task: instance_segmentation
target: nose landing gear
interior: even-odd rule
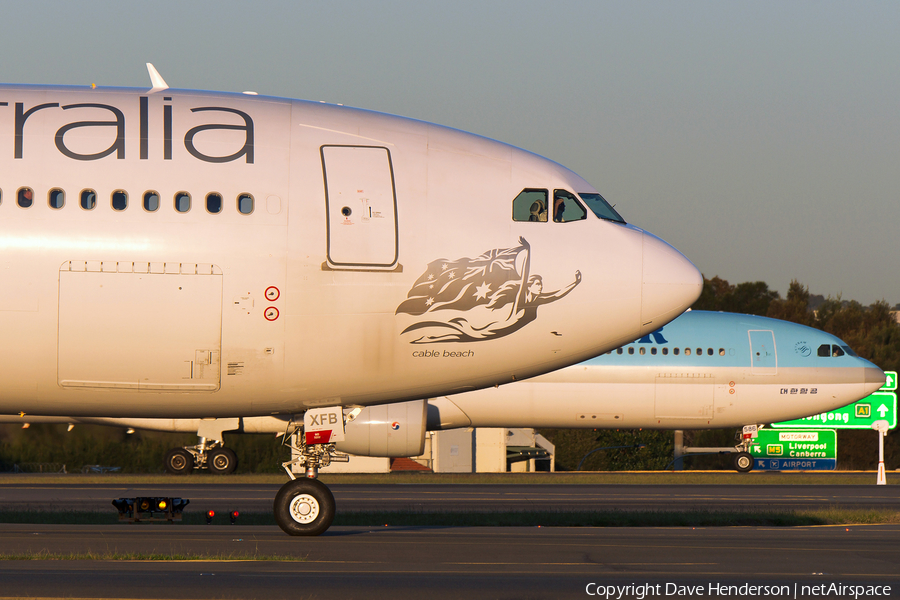
[[[277,524],[285,533],[295,536],[317,536],[327,530],[333,522],[336,507],[334,497],[329,488],[317,479],[319,467],[328,467],[332,462],[348,462],[350,457],[336,452],[334,443],[307,445],[302,430],[299,426],[293,435],[285,435],[285,443],[290,445],[296,457],[282,465],[291,480],[280,489],[274,500],[274,514]],[[297,479],[291,468],[295,465],[305,466],[305,478]]]
[[[281,529],[291,536],[318,536],[329,528],[334,518],[335,510],[335,501],[333,495],[328,487],[316,479],[296,479],[285,484],[276,495],[274,502],[274,512],[276,521]]]

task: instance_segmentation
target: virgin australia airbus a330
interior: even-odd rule
[[[520,380],[583,360],[646,334],[679,315],[699,296],[702,280],[694,265],[664,241],[626,222],[585,180],[558,164],[512,146],[437,125],[346,107],[252,95],[170,90],[151,66],[152,89],[3,85],[0,92],[0,412],[53,415],[174,418],[301,414],[314,407],[365,406],[442,395]],[[292,482],[281,491],[289,497],[314,495],[334,509],[317,482]],[[329,449],[313,436],[307,452],[310,478]]]

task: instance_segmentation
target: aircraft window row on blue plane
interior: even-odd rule
[[[635,347],[630,345],[627,349],[627,353],[630,355],[635,355]],[[650,347],[649,352],[650,355],[657,355],[658,351],[657,347]],[[647,354],[647,348],[642,346],[638,350],[638,354],[643,355]],[[715,353],[714,348],[706,348],[706,354],[712,357]],[[683,352],[685,356],[689,356],[693,353],[691,348],[684,348]],[[661,349],[661,355],[669,355],[669,348],[664,346]],[[671,349],[674,355],[678,355],[682,352],[680,348],[676,347]],[[725,356],[726,352],[724,348],[718,348],[718,356]],[[614,351],[621,356],[626,350],[621,347]],[[696,355],[703,355],[703,348],[696,348]],[[606,354],[611,354],[611,351]]]
[[[128,209],[129,195],[125,190],[117,189],[110,194],[110,206],[115,211],[120,212]],[[173,207],[176,212],[183,213],[190,211],[192,204],[192,198],[189,192],[181,191],[173,195]],[[253,213],[255,205],[254,197],[248,193],[241,193],[236,198],[236,209],[240,214],[247,215]],[[206,195],[206,211],[211,214],[218,214],[222,212],[224,205],[223,196],[216,192],[211,192]],[[55,210],[62,209],[67,201],[65,191],[59,188],[53,188],[48,191],[48,206]],[[83,210],[93,210],[97,204],[97,192],[92,189],[83,189],[79,195],[79,204]],[[143,209],[148,212],[156,212],[160,207],[160,196],[158,192],[149,189],[143,195]],[[21,208],[27,209],[33,206],[35,201],[33,188],[23,187],[17,191],[17,205]],[[0,203],[2,203],[2,190],[0,190]]]
[[[669,354],[670,349],[665,346],[659,349],[655,346],[648,348],[644,346],[639,346],[636,351],[635,345],[626,347],[620,347],[605,354],[611,354],[614,352],[619,355],[625,354],[632,355],[637,354],[642,355],[649,354],[654,356],[660,353],[665,356]],[[848,346],[842,345],[823,344],[819,346],[817,353],[819,357],[838,357],[846,355],[854,357],[859,356]],[[690,356],[694,354],[701,357],[704,353],[704,349],[700,348],[692,349],[687,347],[683,349],[676,347],[671,349],[672,355],[679,355]],[[723,348],[718,348],[718,351],[712,348],[705,348],[706,355],[711,356],[717,354],[720,356],[725,356],[727,351]],[[734,355],[734,350],[730,349],[730,354]]]
[[[566,190],[556,189],[553,193],[553,203],[549,203],[549,191],[545,189],[536,189],[526,188],[516,196],[513,202],[513,220],[519,222],[546,222],[552,217],[552,221],[562,223],[583,220],[587,219],[587,211],[576,195]],[[581,193],[580,197],[596,216],[601,219],[621,223],[625,223],[624,219],[597,193]]]
[[[859,356],[848,346],[844,345],[835,345],[823,344],[819,346],[817,353],[819,357],[839,357],[846,354],[853,357]]]

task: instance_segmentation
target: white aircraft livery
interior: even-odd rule
[[[689,307],[701,292],[702,279],[694,265],[664,241],[628,223],[583,179],[556,163],[508,145],[428,123],[340,106],[243,94],[170,90],[151,66],[152,90],[0,85],[0,412],[43,415],[187,418],[301,414],[313,407],[361,407],[466,391],[527,378],[581,361],[659,328]],[[309,476],[314,478],[324,445],[310,437]],[[328,489],[297,481],[289,497]]]

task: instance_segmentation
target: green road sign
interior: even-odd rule
[[[870,429],[875,421],[884,420],[888,421],[890,430],[897,427],[897,396],[895,392],[886,392],[878,391],[850,405],[831,411],[799,419],[771,424],[772,428],[781,429],[795,428],[814,429]]]
[[[885,371],[886,378],[886,382],[880,389],[880,391],[896,391],[898,386],[898,376],[897,372],[891,371]]]
[[[750,448],[750,452],[754,459],[756,469],[771,470],[832,470],[836,468],[837,447],[836,430],[821,430],[791,431],[768,429],[760,429]]]

